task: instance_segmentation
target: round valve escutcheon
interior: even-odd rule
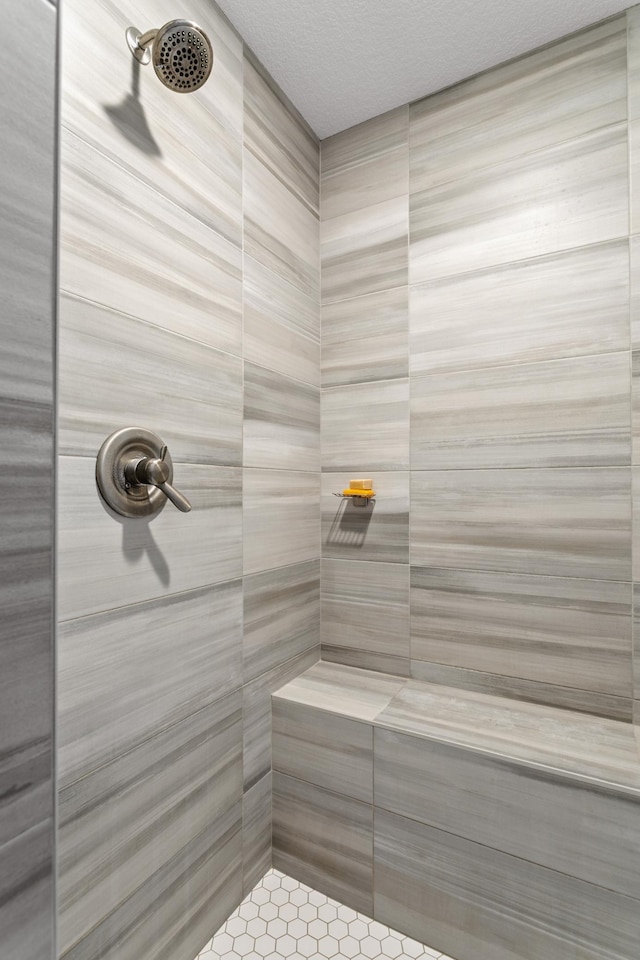
[[[99,492],[107,505],[119,515],[129,518],[150,517],[160,512],[169,499],[180,512],[189,512],[192,504],[172,485],[173,475],[173,464],[166,445],[153,431],[138,427],[129,427],[116,431],[105,440],[98,454],[96,466],[96,480]]]

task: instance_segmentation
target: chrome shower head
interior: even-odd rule
[[[157,30],[149,30],[143,35],[133,27],[129,27],[126,32],[127,43],[134,57],[142,64],[147,64],[152,60],[155,72],[163,84],[170,89],[182,93],[192,92],[200,88],[207,80],[211,72],[214,58],[212,46],[205,32],[193,22],[185,20],[172,20]]]

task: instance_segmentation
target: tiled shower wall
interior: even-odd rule
[[[4,37],[20,36],[28,23],[29,58],[38,69],[25,69],[24,43],[5,42],[0,103],[0,517],[0,859],[0,957],[4,960],[53,960],[54,940],[53,861],[54,841],[53,729],[54,715],[53,531],[54,527],[54,406],[56,79],[56,8],[45,0],[25,0],[19,5],[0,2]]]
[[[640,211],[640,7],[621,16],[422,101],[406,106],[323,141],[321,162],[323,559],[322,638],[323,658],[441,683],[498,693],[630,720],[634,694],[632,626],[632,482],[639,454],[631,370],[640,341],[637,295]],[[378,497],[372,511],[341,504],[332,497],[353,476],[373,476]],[[640,696],[636,659],[635,698]]]
[[[124,31],[132,23],[142,31],[176,17],[173,1],[67,0],[64,10],[61,204],[59,666],[59,954],[67,960],[190,960],[270,865],[270,692],[319,658],[319,289],[318,144],[210,0],[191,0],[188,14],[210,34],[215,50],[214,73],[202,91],[184,97],[164,89],[150,67],[140,69],[126,47]],[[174,461],[174,483],[193,502],[193,513],[181,514],[170,505],[149,523],[115,517],[101,504],[94,481],[96,451],[112,431],[133,424],[153,429],[165,440]]]

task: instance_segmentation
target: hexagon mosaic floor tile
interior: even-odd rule
[[[402,960],[406,958],[413,960],[452,960],[444,955],[383,925],[349,908],[276,870],[271,870],[251,892],[201,952],[195,960]]]

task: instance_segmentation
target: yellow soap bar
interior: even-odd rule
[[[351,496],[355,496],[367,498],[370,498],[374,496],[374,491],[371,489],[363,490],[365,489],[349,488],[343,490],[343,495],[348,497]]]
[[[372,479],[351,479],[350,482],[350,489],[368,490],[372,490]]]

